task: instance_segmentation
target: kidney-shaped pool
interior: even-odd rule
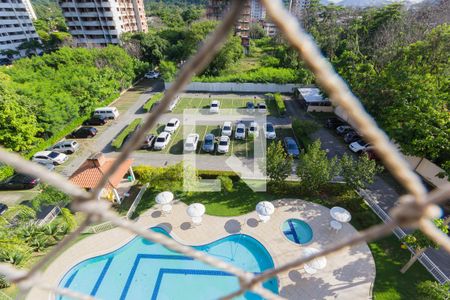
[[[161,245],[146,240],[141,237],[137,237],[124,246],[110,253],[83,261],[71,269],[63,278],[60,283],[60,287],[68,288],[106,300],[121,299],[132,299],[136,300],[145,299],[169,299],[173,300],[182,299],[217,299],[239,288],[238,279],[230,274],[168,249]],[[247,235],[241,234],[235,234],[202,246],[195,246],[194,248],[250,272],[258,273],[274,267],[273,259],[263,245],[255,239]],[[278,283],[275,277],[264,283],[264,287],[278,294]],[[238,299],[260,299],[262,298],[252,293],[248,292]],[[164,229],[156,227],[151,230],[170,236]],[[66,299],[64,296],[57,299]]]

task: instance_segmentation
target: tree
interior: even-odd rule
[[[0,50],[0,55],[6,56],[7,59],[11,61],[12,60],[13,60],[15,56],[20,54],[19,51],[12,49],[3,49],[5,50]]]
[[[76,228],[77,224],[76,220],[74,216],[70,211],[69,209],[65,208],[61,208],[61,217],[63,221],[63,222],[67,227],[70,230],[72,230]]]
[[[382,167],[378,166],[375,160],[370,160],[367,155],[363,155],[356,159],[355,159],[345,153],[339,162],[342,176],[347,185],[353,189],[357,190],[366,188],[370,184],[374,183],[374,178],[376,174],[382,171]]]
[[[251,22],[249,33],[251,39],[260,39],[265,37],[266,35],[266,33],[263,27],[259,23],[253,22],[252,24]]]
[[[29,56],[33,54],[36,55],[38,54],[38,49],[41,49],[42,45],[41,44],[38,40],[32,39],[25,41],[19,45],[17,49],[22,50],[24,50],[26,55]]]
[[[441,284],[435,281],[426,280],[428,281],[421,282],[418,284],[416,288],[417,292],[419,298],[425,300],[446,300],[450,299],[450,283],[448,282],[444,284]]]
[[[276,142],[272,142],[269,146],[267,150],[266,157],[266,164],[265,168],[267,176],[269,177],[271,182],[278,184],[283,183],[286,178],[291,174],[292,170],[292,157],[287,155],[282,145],[281,141]]]
[[[199,20],[203,13],[203,10],[198,8],[192,7],[194,6],[189,6],[188,8],[184,10],[181,14],[181,16],[184,22],[188,23],[186,24],[190,24],[194,21]]]
[[[162,75],[162,78],[166,81],[171,81],[174,79],[177,72],[177,69],[176,64],[170,61],[161,61],[159,68],[160,71]]]
[[[320,140],[317,140],[308,146],[306,153],[300,156],[296,174],[300,177],[302,187],[306,190],[313,193],[320,192],[323,187],[329,183],[339,172],[339,164],[336,157],[328,159],[326,151],[321,149],[321,145]]]
[[[414,249],[414,255],[412,255],[410,259],[403,267],[400,271],[401,273],[405,273],[417,260],[428,248],[432,247],[438,249],[440,246],[419,230],[415,230],[414,232],[403,237],[402,242],[406,243],[409,246]],[[447,234],[449,231],[448,226],[448,222],[449,218],[445,221],[442,219],[438,219],[434,220],[435,226],[444,233]]]

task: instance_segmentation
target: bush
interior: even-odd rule
[[[290,83],[301,82],[302,81],[295,69],[281,68],[266,67],[262,67],[257,69],[244,72],[230,74],[222,76],[213,77],[207,76],[196,77],[192,80],[195,82],[222,82],[253,83],[272,83],[285,84]]]
[[[219,177],[220,176],[226,176],[230,178],[234,181],[236,181],[240,179],[239,174],[233,171],[226,171],[206,170],[197,170],[197,176],[198,176],[204,179],[215,179]]]
[[[162,78],[166,81],[172,81],[175,77],[177,71],[177,67],[175,63],[170,61],[161,61],[159,67],[159,69],[162,75]]]
[[[137,127],[141,122],[143,120],[140,118],[138,118],[134,120],[114,139],[111,145],[117,150],[118,150],[122,147],[123,143],[126,138],[130,133],[134,132]]]
[[[275,101],[276,106],[280,115],[284,115],[286,113],[286,109],[284,101],[281,95],[282,94],[276,93],[273,97]]]
[[[416,287],[419,298],[425,300],[444,300],[449,299],[450,295],[450,283],[447,283],[442,285],[435,281],[426,280],[428,281],[420,282]]]
[[[14,174],[14,169],[11,167],[4,165],[0,167],[0,181],[2,181],[11,176]]]
[[[222,176],[218,176],[218,178],[221,182],[222,187],[228,192],[232,192],[233,190],[233,182],[231,178],[230,177],[221,175]]]
[[[280,62],[281,61],[277,58],[272,56],[263,56],[261,59],[261,64],[265,67],[275,67],[279,66]]]
[[[154,104],[162,98],[164,94],[161,92],[157,93],[155,93],[144,105],[143,107],[145,111],[150,112],[151,109]]]
[[[0,289],[8,288],[10,285],[10,284],[6,279],[4,275],[0,275]]]
[[[302,148],[306,149],[312,142],[310,135],[319,129],[319,126],[316,122],[308,120],[304,120],[294,119],[292,122],[292,128],[295,136],[300,143]]]
[[[182,162],[177,164],[166,167],[138,166],[133,168],[134,174],[141,184],[149,183],[149,187],[156,190],[169,190],[173,191],[181,188],[183,184],[183,178],[184,172]]]

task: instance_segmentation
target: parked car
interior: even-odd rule
[[[108,119],[117,119],[119,116],[119,112],[116,107],[101,107],[94,110],[93,116],[102,116]]]
[[[184,151],[187,152],[191,152],[196,151],[199,139],[199,135],[195,133],[192,133],[187,136],[184,146]]]
[[[62,153],[51,151],[40,151],[33,155],[32,160],[34,162],[49,164],[51,163],[55,165],[59,165],[65,162],[68,158],[68,156]]]
[[[300,151],[298,146],[295,140],[291,137],[286,137],[283,139],[283,143],[286,153],[291,156],[295,158],[298,158],[300,154]]]
[[[208,133],[210,134],[206,134],[202,145],[202,150],[206,152],[213,152],[215,147],[215,138],[214,134]]]
[[[101,115],[93,115],[90,119],[83,122],[83,125],[91,125],[99,126],[104,125],[106,124],[108,119],[105,116]]]
[[[171,104],[169,106],[168,111],[171,112],[174,110],[180,99],[180,97],[178,96],[173,100],[172,100]]]
[[[72,140],[66,140],[57,143],[48,149],[49,151],[53,151],[62,153],[67,154],[72,154],[76,152],[80,148],[80,144],[76,141]]]
[[[237,139],[245,140],[246,134],[246,127],[244,123],[240,123],[236,126],[235,135],[234,133],[234,138]]]
[[[0,183],[0,190],[16,190],[31,189],[38,185],[40,181],[40,179],[27,175],[18,173],[8,178],[4,181]]]
[[[348,144],[358,140],[362,138],[361,137],[356,131],[349,131],[349,132],[345,134],[344,138],[344,142]]]
[[[255,111],[255,106],[253,102],[247,102],[246,107],[247,114],[248,113],[254,113]]]
[[[333,129],[337,128],[339,126],[347,124],[342,120],[338,118],[334,117],[332,118],[327,119],[325,126],[328,128]]]
[[[336,133],[340,135],[343,135],[349,132],[350,131],[354,130],[353,129],[351,126],[347,125],[341,125],[336,128]]]
[[[264,131],[266,139],[274,140],[276,138],[276,134],[275,129],[272,123],[266,123],[264,127]]]
[[[155,143],[154,144],[154,150],[161,150],[165,148],[168,144],[169,143],[171,138],[171,134],[169,132],[163,131],[165,132],[161,132],[156,139]]]
[[[227,121],[228,122],[224,122],[222,129],[222,135],[225,136],[231,136],[232,134],[232,126],[231,122]]]
[[[0,203],[0,216],[2,215],[8,210],[8,206],[6,204]]]
[[[146,136],[140,148],[141,149],[145,150],[149,150],[153,147],[157,137],[153,134],[150,134]]]
[[[210,113],[219,113],[220,103],[221,102],[217,100],[213,100],[210,105]]]
[[[267,107],[265,103],[260,103],[257,105],[258,113],[266,113],[267,111]]]
[[[70,134],[70,137],[75,138],[90,138],[94,137],[97,133],[98,132],[96,128],[94,127],[82,127],[74,131]]]
[[[41,165],[47,169],[49,171],[54,171],[55,167],[56,166],[52,163],[40,162],[38,161],[37,163]]]
[[[363,141],[365,140],[360,139],[360,140],[354,142],[349,145],[350,150],[356,153],[361,153],[369,147],[371,146],[371,144],[367,142]]]
[[[173,133],[178,129],[180,125],[180,121],[178,119],[174,118],[171,118],[165,127],[164,130],[166,132]]]
[[[151,71],[147,72],[144,76],[145,78],[150,79],[156,79],[160,77],[160,73],[156,71]]]
[[[255,122],[251,122],[248,130],[248,135],[253,135],[254,137],[258,137],[259,135],[259,127],[257,123]]]
[[[221,136],[218,143],[218,147],[217,151],[220,153],[227,153],[229,150],[230,138],[227,136]]]

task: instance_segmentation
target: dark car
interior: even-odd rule
[[[344,138],[344,142],[348,144],[356,141],[360,139],[361,139],[361,137],[357,132],[352,130],[345,134]]]
[[[298,158],[299,154],[300,156],[300,151],[298,146],[295,140],[291,137],[285,137],[283,140],[284,147],[287,154],[294,157],[294,158]]]
[[[342,120],[338,118],[329,118],[328,120],[327,118],[326,124],[325,124],[327,128],[334,129],[338,127],[339,126],[347,124]]]
[[[146,136],[144,141],[141,147],[141,149],[147,150],[151,150],[154,144],[156,139],[156,135],[152,134],[150,134]]]
[[[105,116],[99,115],[95,115],[90,118],[90,119],[83,122],[83,125],[95,125],[99,126],[100,125],[104,125],[106,124],[108,120]]]
[[[206,133],[202,146],[202,150],[206,152],[213,152],[215,148],[215,138],[214,134],[209,134],[211,133],[207,134]]]
[[[97,129],[93,127],[82,127],[74,131],[70,136],[74,138],[89,138],[94,137],[97,133]]]
[[[0,203],[0,215],[2,215],[8,210],[8,206],[6,204]]]
[[[247,102],[246,107],[247,112],[250,113],[254,113],[255,111],[255,106],[253,102]]]
[[[377,155],[377,154],[373,148],[369,148],[363,151],[363,153],[365,153],[368,157],[369,159],[377,161],[380,161],[380,159]]]
[[[0,183],[0,190],[16,190],[31,189],[38,185],[40,181],[40,179],[27,175],[18,173],[10,177],[4,181]]]

